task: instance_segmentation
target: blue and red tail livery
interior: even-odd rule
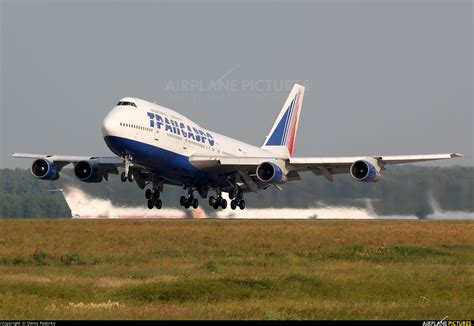
[[[284,156],[291,157],[293,152],[294,145],[303,98],[304,92],[304,87],[300,85],[295,84],[272,128],[266,141],[262,147],[273,152],[279,153]]]

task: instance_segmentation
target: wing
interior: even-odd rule
[[[11,156],[17,158],[40,159],[45,159],[55,163],[55,164],[60,171],[64,166],[72,163],[73,164],[77,163],[81,161],[94,161],[98,166],[103,175],[106,176],[109,174],[118,174],[118,167],[123,167],[124,163],[122,159],[118,157],[111,157],[89,156],[65,156],[61,155],[41,154],[15,153]]]
[[[449,159],[459,157],[463,157],[463,155],[458,153],[451,153],[449,154],[417,155],[399,156],[377,156],[355,157],[321,157],[295,158],[283,159],[272,157],[243,157],[221,156],[196,156],[194,155],[190,157],[190,163],[201,169],[219,172],[246,171],[254,171],[257,166],[263,162],[285,160],[290,170],[303,171],[307,171],[315,169],[319,167],[324,167],[330,169],[346,169],[354,162],[358,160],[370,158],[374,159],[383,164],[397,164]]]
[[[429,161],[449,159],[463,156],[462,154],[456,153],[449,153],[447,154],[417,155],[383,156],[353,157],[314,158],[289,158],[289,164],[296,172],[311,171],[317,175],[324,175],[328,180],[332,181],[332,175],[337,174],[345,174],[350,172],[350,166],[356,161],[370,158],[376,161],[383,170],[386,164],[399,164],[420,162]]]
[[[359,160],[376,160],[379,165],[383,170],[386,164],[398,164],[449,159],[463,156],[462,154],[456,153],[450,153],[448,154],[418,155],[392,156],[343,157],[321,157],[295,158],[281,159],[273,157],[240,157],[218,156],[190,156],[190,163],[199,168],[211,172],[221,174],[238,173],[242,178],[247,187],[254,188],[250,183],[258,165],[264,162],[279,161],[284,161],[285,165],[288,170],[288,180],[300,180],[299,172],[310,171],[317,175],[324,175],[328,180],[332,181],[334,174],[346,174],[350,173],[350,168],[353,163]]]

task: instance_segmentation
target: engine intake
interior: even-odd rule
[[[74,172],[77,178],[81,181],[88,183],[98,183],[102,181],[103,179],[102,175],[98,168],[98,167],[94,162],[88,161],[81,161],[76,164],[74,168]]]
[[[49,161],[45,159],[38,159],[33,162],[31,169],[31,172],[33,176],[39,179],[46,180],[57,180],[59,177],[59,173],[54,163]]]
[[[379,172],[380,169],[369,162],[364,160],[355,161],[351,166],[350,171],[351,175],[355,180],[363,182],[376,182],[380,180],[381,176]]]
[[[257,167],[256,172],[257,177],[261,182],[268,183],[279,184],[284,183],[288,180],[279,166],[273,163],[269,162],[263,162]]]

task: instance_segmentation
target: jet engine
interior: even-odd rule
[[[367,160],[358,160],[353,163],[350,168],[350,173],[353,178],[358,181],[363,182],[376,182],[381,179],[380,168],[376,162],[370,162]]]
[[[45,159],[38,159],[33,162],[31,169],[31,172],[33,176],[39,179],[46,180],[57,180],[59,177],[59,173],[54,163]]]
[[[98,183],[102,181],[103,177],[97,165],[97,164],[92,161],[81,161],[77,163],[76,164],[74,168],[74,172],[77,178],[81,181],[88,183]]]
[[[287,178],[280,167],[276,164],[271,162],[263,162],[257,167],[256,171],[256,175],[259,181],[266,183],[279,184],[285,183],[287,180]]]

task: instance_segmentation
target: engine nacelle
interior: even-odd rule
[[[381,179],[380,168],[375,162],[370,162],[367,160],[358,160],[351,165],[350,170],[351,175],[355,180],[363,182],[376,182]]]
[[[276,164],[271,162],[263,162],[257,167],[256,172],[257,177],[260,181],[265,183],[280,184],[287,182],[287,178],[280,167]]]
[[[74,168],[74,172],[77,178],[81,181],[88,183],[98,183],[102,181],[103,179],[101,172],[100,172],[98,167],[94,162],[90,161],[81,161],[77,163],[76,164]]]
[[[48,160],[44,159],[38,159],[33,162],[31,169],[31,172],[33,176],[39,179],[46,180],[57,180],[59,177],[59,173],[54,163]]]

